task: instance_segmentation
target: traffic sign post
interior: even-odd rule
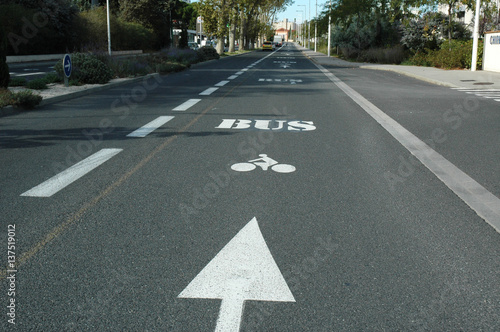
[[[64,57],[63,62],[64,80],[65,86],[68,87],[69,85],[69,80],[68,80],[71,75],[72,69],[72,65],[71,58],[69,54],[66,54]]]

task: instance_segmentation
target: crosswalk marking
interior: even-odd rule
[[[121,149],[103,149],[90,156],[67,169],[37,186],[21,194],[20,196],[37,197],[49,197],[53,195],[70,184],[82,177],[108,160],[123,150]]]
[[[173,116],[161,116],[156,119],[150,122],[138,129],[131,133],[126,136],[128,137],[138,137],[142,138],[146,136],[166,123],[174,118]]]
[[[453,90],[462,92],[484,98],[488,99],[492,99],[497,102],[500,101],[500,93],[500,89],[482,89],[462,88],[450,88]]]

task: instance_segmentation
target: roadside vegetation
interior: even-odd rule
[[[323,11],[316,22],[311,22],[312,28],[317,22],[321,48],[326,53],[328,21],[330,15],[332,24],[331,54],[353,61],[364,62],[431,66],[448,69],[469,69],[472,62],[472,41],[471,37],[472,26],[467,26],[458,18],[464,15],[465,9],[474,10],[475,2],[467,0],[412,0],[403,2],[395,0],[368,0],[364,1],[350,0],[336,0],[325,4]],[[495,0],[482,1],[482,13],[479,26],[480,37],[487,31],[500,30],[500,14]],[[479,43],[478,66],[482,64],[482,42]],[[439,5],[443,6],[447,15],[437,11]]]

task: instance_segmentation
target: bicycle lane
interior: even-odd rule
[[[284,330],[289,331],[345,329],[414,328],[440,308],[435,294],[448,294],[453,275],[465,258],[455,263],[443,259],[454,255],[453,242],[436,223],[445,217],[461,220],[471,217],[470,213],[443,189],[429,195],[421,183],[431,182],[441,188],[423,168],[416,171],[417,185],[397,194],[388,192],[384,181],[375,174],[404,149],[398,144],[339,90],[333,89],[326,79],[307,62],[297,61],[296,68],[275,68],[275,62],[267,61],[262,69],[273,81],[263,85],[257,72],[186,131],[173,144],[159,153],[117,191],[105,198],[100,205],[107,207],[91,209],[83,222],[30,263],[33,275],[42,276],[39,281],[30,279],[38,297],[50,299],[49,303],[36,303],[31,320],[36,327],[56,325],[77,329],[82,327],[128,329],[214,330],[221,315],[221,298],[197,299],[188,286],[220,251],[225,258],[242,244],[269,260],[269,252],[276,265],[268,264],[271,277],[276,275],[276,266],[281,274],[276,288],[283,291],[263,299],[264,295],[244,301],[241,330]],[[230,166],[255,160],[263,153],[277,162],[294,166],[295,172],[281,173],[260,167],[248,172],[236,172]],[[457,297],[455,319],[460,319],[477,286]],[[225,280],[241,285],[242,281],[260,277],[241,268]],[[274,85],[284,75],[292,76],[302,84]],[[243,294],[255,296],[252,283],[244,283]],[[492,321],[478,321],[469,315],[470,324],[486,325]],[[227,128],[220,126],[228,119],[241,120]],[[63,250],[60,242],[71,243],[73,248]],[[244,242],[241,238],[253,239],[259,244]],[[50,270],[36,265],[42,261]],[[69,301],[77,312],[66,306]],[[290,292],[286,294],[283,279]],[[441,326],[439,320],[431,326]],[[235,261],[245,260],[236,255]]]

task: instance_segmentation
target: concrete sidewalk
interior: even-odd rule
[[[469,70],[447,70],[429,67],[375,64],[350,62],[333,57],[329,57],[322,53],[316,52],[300,46],[297,46],[305,55],[315,62],[323,66],[343,68],[358,68],[389,71],[408,76],[434,84],[455,88],[480,89],[500,89],[500,73],[484,71],[481,70],[473,72]]]

